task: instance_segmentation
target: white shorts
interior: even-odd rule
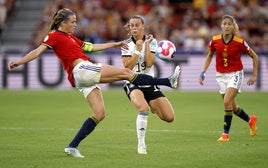
[[[100,88],[97,84],[99,83],[101,75],[100,71],[102,66],[102,64],[98,64],[92,63],[88,61],[83,61],[79,63],[73,68],[72,74],[73,73],[74,80],[76,88],[85,96],[85,98],[90,94],[92,90],[96,88],[100,89]]]
[[[229,88],[233,88],[237,89],[240,94],[242,86],[242,85],[244,77],[244,73],[242,69],[241,71],[239,71],[228,73],[223,73],[217,72],[216,75],[216,80],[218,84],[219,88],[220,95],[221,94],[225,94],[228,87]]]

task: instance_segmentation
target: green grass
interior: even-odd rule
[[[250,138],[248,124],[234,116],[230,136],[230,142],[220,143],[215,142],[222,132],[223,106],[218,92],[197,92],[165,91],[175,110],[176,120],[172,123],[166,123],[160,120],[156,115],[150,114],[146,139],[148,155],[137,155],[136,150],[137,143],[136,137],[135,122],[137,113],[130,103],[122,90],[103,91],[106,106],[107,116],[104,121],[100,123],[93,133],[82,142],[79,147],[82,154],[87,157],[80,159],[68,157],[64,154],[63,150],[76,133],[85,119],[91,114],[91,110],[81,94],[77,91],[60,91],[56,90],[36,91],[0,90],[0,167],[7,168],[86,168],[90,167],[113,168],[139,168],[144,167],[149,168],[168,167],[193,168],[218,168],[225,167],[262,168],[268,166],[268,125],[267,100],[268,92],[244,92],[238,96],[237,101],[248,113],[258,115],[258,135]]]

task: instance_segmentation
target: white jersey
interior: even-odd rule
[[[132,70],[132,71],[137,73],[146,74],[154,77],[154,66],[150,67],[147,67],[145,63],[145,42],[144,42],[142,47],[141,54],[140,54],[137,62],[135,66]],[[131,37],[125,41],[127,43],[128,47],[128,49],[122,49],[121,52],[122,57],[132,57],[136,49],[136,43],[135,39]],[[154,53],[156,52],[157,46],[157,41],[155,38],[151,41],[150,46],[150,51]],[[145,35],[143,40],[145,41],[146,36]]]

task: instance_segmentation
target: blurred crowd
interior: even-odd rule
[[[175,43],[177,48],[182,48],[186,50],[205,50],[209,41],[211,36],[221,32],[220,23],[220,18],[225,14],[233,15],[237,20],[240,30],[239,35],[244,38],[254,50],[258,51],[264,48],[268,49],[268,0],[126,0],[55,0],[44,7],[41,21],[37,26],[33,36],[32,46],[36,46],[40,44],[49,30],[50,19],[54,12],[63,7],[69,8],[76,12],[78,21],[78,25],[75,33],[80,39],[96,43],[100,43],[110,41],[117,41],[126,39],[128,33],[124,27],[130,17],[137,14],[144,17],[146,25],[146,32],[152,34],[158,40],[168,39]]]
[[[7,17],[10,15],[14,7],[15,3],[16,0],[0,0],[0,37],[1,35],[1,34],[5,24],[6,24]]]

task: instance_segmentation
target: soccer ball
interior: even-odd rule
[[[167,40],[163,40],[159,42],[158,45],[156,52],[156,56],[160,59],[167,62],[172,60],[175,55],[176,51],[176,48],[172,41]]]

